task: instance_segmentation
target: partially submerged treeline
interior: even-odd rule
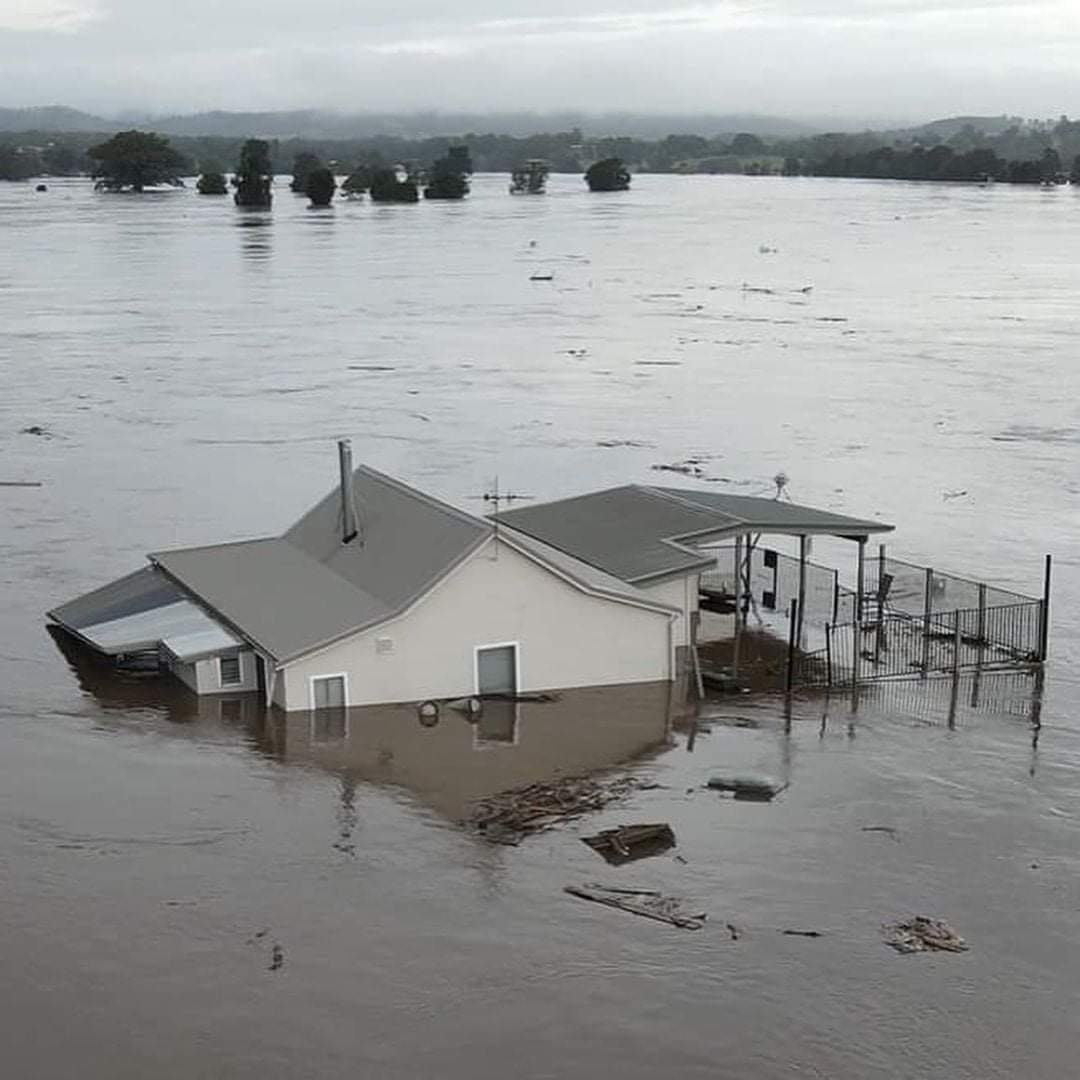
[[[839,133],[766,139],[750,133],[710,137],[678,133],[654,140],[626,137],[589,137],[579,129],[520,137],[492,134],[466,134],[459,138],[436,137],[417,139],[383,135],[356,139],[307,139],[267,140],[267,150],[273,175],[288,175],[298,154],[311,154],[340,176],[362,167],[372,172],[414,162],[414,170],[430,169],[456,146],[467,146],[472,165],[478,172],[512,172],[531,160],[544,162],[551,172],[580,173],[600,159],[618,158],[636,172],[831,176],[931,180],[996,180],[1018,182],[1080,181],[1080,122],[1063,117],[1054,123],[1013,120],[943,122],[898,132]],[[0,142],[0,179],[25,179],[41,175],[79,175],[94,171],[87,151],[105,136],[25,132]],[[244,141],[236,138],[175,136],[169,142],[185,160],[184,172],[191,176],[208,170],[208,163],[225,163],[234,168]]]

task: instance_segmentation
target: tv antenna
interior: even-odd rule
[[[493,479],[490,489],[473,497],[492,506],[490,515],[493,520],[494,535],[496,540],[496,544],[494,549],[496,559],[498,553],[499,523],[499,515],[504,507],[512,507],[515,502],[533,499],[533,496],[510,491],[506,492],[501,491],[497,474]]]

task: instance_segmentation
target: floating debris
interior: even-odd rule
[[[32,435],[41,437],[50,438],[52,434],[47,429],[40,425],[35,424],[20,429],[20,434]]]
[[[780,932],[786,936],[795,936],[809,938],[819,938],[824,936],[823,932],[816,930],[784,929]]]
[[[660,471],[673,472],[683,475],[702,476],[704,472],[696,462],[689,460],[683,462],[654,464],[649,467],[654,471]]]
[[[6,481],[0,480],[0,487],[7,488],[39,488],[43,486],[42,481]]]
[[[636,777],[622,776],[607,779],[579,776],[537,783],[491,795],[478,801],[464,824],[485,838],[496,843],[515,845],[530,834],[548,829],[558,823],[600,809],[637,791],[657,787]]]
[[[898,830],[894,827],[890,826],[875,826],[863,826],[860,831],[867,832],[876,832],[889,835],[894,841],[899,842]]]
[[[942,498],[946,501],[959,498],[966,497],[969,492],[965,489],[963,490],[957,490],[943,493]]]
[[[701,929],[707,917],[703,912],[687,912],[684,907],[685,902],[682,898],[667,896],[655,890],[614,887],[596,883],[587,883],[579,886],[570,885],[563,888],[566,893],[587,900],[613,907],[637,915],[668,923],[676,927],[694,930]]]
[[[582,838],[583,842],[599,853],[612,865],[619,865],[642,858],[664,853],[676,845],[675,833],[667,823],[630,825],[602,831],[596,835]]]
[[[281,969],[284,965],[284,950],[278,943],[274,943],[271,952],[271,960],[268,966],[268,970],[273,972]]]
[[[554,273],[547,271],[537,271],[530,275],[529,281],[545,282],[543,281],[553,281],[554,277]]]
[[[903,954],[909,954],[927,951],[939,951],[960,952],[967,951],[969,946],[945,921],[924,916],[916,916],[910,920],[884,925],[883,930],[886,944]]]
[[[710,789],[733,793],[736,799],[763,801],[770,801],[778,794],[787,788],[787,784],[765,776],[716,776],[709,779],[706,786]]]
[[[605,440],[598,440],[595,446],[603,448],[619,448],[623,447],[630,448],[648,448],[650,444],[634,440],[610,439]]]
[[[396,367],[392,365],[376,364],[356,364],[352,365],[348,365],[348,370],[354,371],[377,372],[388,372],[396,370]]]

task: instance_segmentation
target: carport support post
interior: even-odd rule
[[[858,538],[857,581],[856,591],[855,620],[861,627],[863,619],[863,604],[865,581],[865,553],[867,537],[863,536]]]
[[[732,674],[734,679],[738,679],[740,657],[742,605],[742,537],[736,535],[734,546],[734,578],[735,588],[734,607],[734,633],[732,663]]]
[[[804,635],[803,630],[806,584],[807,556],[807,537],[804,533],[799,538],[799,559],[798,598],[796,641],[798,648],[802,649],[804,645]]]

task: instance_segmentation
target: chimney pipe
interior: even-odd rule
[[[342,542],[347,544],[357,536],[358,532],[356,511],[354,502],[352,482],[353,467],[350,440],[341,438],[338,442],[340,474],[340,490],[342,533]]]

